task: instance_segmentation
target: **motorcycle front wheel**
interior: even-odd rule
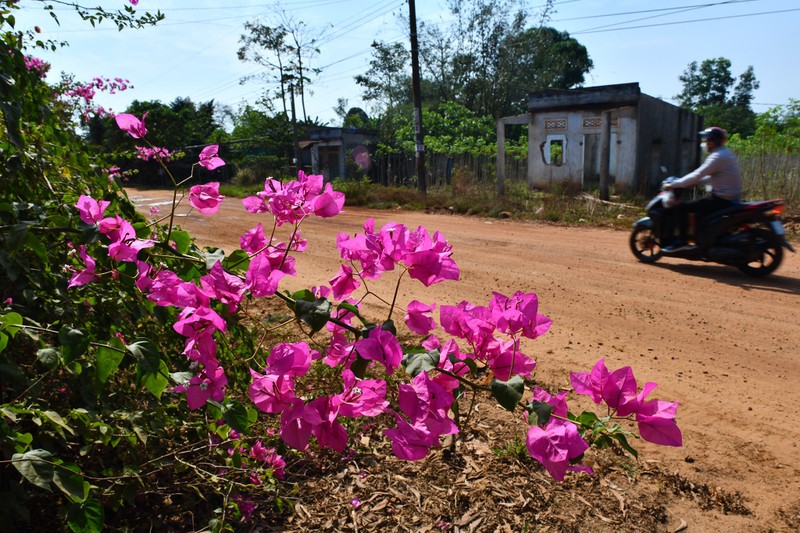
[[[755,277],[762,277],[770,274],[775,271],[782,262],[783,254],[783,246],[778,237],[768,230],[760,228],[751,229],[753,242],[751,245],[751,250],[755,250],[750,256],[748,262],[736,266],[747,275]]]
[[[631,250],[635,257],[640,261],[644,263],[653,263],[660,259],[662,255],[662,249],[659,240],[652,229],[644,227],[636,227],[631,234],[629,242]]]

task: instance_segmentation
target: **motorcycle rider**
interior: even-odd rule
[[[702,219],[715,212],[739,203],[743,190],[742,180],[736,157],[725,145],[728,139],[727,131],[719,127],[710,127],[698,133],[709,154],[700,167],[688,174],[663,186],[664,189],[684,188],[700,184],[711,184],[711,195],[696,200],[680,204],[668,210],[669,214],[666,218],[664,235],[673,236],[676,222],[679,230],[679,236],[675,241],[666,243],[662,250],[668,253],[692,249],[687,240],[688,230],[688,213],[695,213],[698,228]]]

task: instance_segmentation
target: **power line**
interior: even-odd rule
[[[634,15],[670,11],[667,15],[672,14],[673,11],[684,9],[689,9],[709,7],[725,4],[731,4],[758,1],[762,0],[728,0],[721,2],[680,6],[643,10],[601,14],[597,15],[589,15],[577,17],[556,19],[555,22],[564,22],[589,19],[605,18],[628,15]]]
[[[612,31],[617,31],[665,26],[684,24],[699,22],[717,21],[721,20],[738,18],[765,15],[775,14],[800,11],[800,8],[791,9],[742,14],[738,15],[718,16],[709,18],[686,20],[644,25],[632,26],[620,28],[602,29],[592,29],[573,32],[570,35],[579,35],[597,33],[602,33]]]

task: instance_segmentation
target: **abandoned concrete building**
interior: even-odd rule
[[[589,191],[611,187],[616,192],[653,192],[664,178],[663,168],[671,175],[683,175],[700,163],[700,150],[697,132],[702,129],[702,116],[642,93],[637,82],[566,90],[548,90],[528,94],[528,113],[514,117],[499,118],[497,122],[498,148],[498,189],[502,190],[505,171],[505,126],[509,124],[528,124],[528,151],[527,182],[532,187],[547,187],[562,183]]]

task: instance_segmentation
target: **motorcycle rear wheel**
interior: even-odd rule
[[[760,228],[755,228],[751,230],[754,243],[760,250],[759,257],[752,261],[738,265],[737,266],[741,271],[750,276],[755,277],[762,277],[770,274],[775,271],[782,262],[783,254],[783,246],[778,237],[768,230]]]
[[[642,227],[638,227],[633,230],[629,240],[630,248],[635,257],[641,262],[646,263],[653,263],[659,260],[662,255],[662,248],[659,240],[651,228]]]

